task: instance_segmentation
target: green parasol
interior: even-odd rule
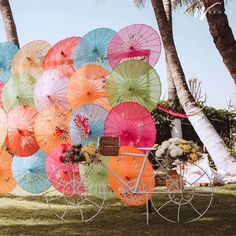
[[[20,105],[24,105],[25,104],[34,107],[34,92],[35,82],[36,82],[34,78],[27,74],[23,74],[21,75],[15,74],[4,86],[2,94],[2,100],[4,108],[8,113],[11,109],[12,109]]]
[[[99,198],[103,199],[104,197],[107,199],[111,198],[115,198],[115,196],[110,187],[107,177],[107,171],[99,164],[94,163],[96,164],[90,164],[90,166],[89,166],[82,164],[79,165],[79,169],[81,177],[83,184],[85,187],[87,192]],[[103,163],[107,164],[109,160],[109,157],[103,157],[99,158]]]
[[[107,95],[110,105],[114,106],[123,102],[136,102],[147,108],[150,112],[154,109],[156,105],[159,100],[161,93],[161,84],[160,79],[156,71],[149,64],[144,61],[138,60],[128,60],[130,61],[125,61],[118,65],[115,70],[113,70],[107,80]]]

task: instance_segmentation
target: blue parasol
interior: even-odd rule
[[[14,43],[8,42],[1,42],[0,45],[0,80],[4,82],[5,83],[8,81],[11,76],[11,64],[13,59],[15,55],[19,49]]]
[[[102,66],[107,69],[111,71],[111,67],[108,61],[107,53],[108,51],[108,47],[111,40],[116,33],[116,32],[111,29],[107,28],[99,28],[89,32],[83,37],[75,48],[73,55],[74,63],[77,68],[79,68],[87,64],[96,64]]]
[[[97,141],[99,137],[103,135],[104,125],[105,120],[108,113],[108,111],[101,107],[95,104],[91,104],[87,105],[84,105],[80,107],[72,114],[70,124],[70,132],[73,145],[74,144],[78,144],[80,143],[84,145],[88,144],[91,141]]]
[[[46,154],[40,150],[38,152],[31,156],[22,158],[18,156],[14,156],[12,165],[12,169],[14,177],[21,188],[28,192],[35,194],[41,193],[47,190],[51,185],[46,174],[45,163],[46,158]]]

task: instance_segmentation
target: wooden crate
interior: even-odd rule
[[[104,156],[118,156],[119,153],[120,141],[119,137],[105,137],[103,136],[99,138],[98,143],[99,152]]]

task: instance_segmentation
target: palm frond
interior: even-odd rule
[[[139,8],[144,7],[145,4],[147,0],[133,0],[135,6],[137,6]]]
[[[195,3],[202,1],[200,0],[172,0],[171,2],[173,7],[174,7],[175,10],[177,7],[189,7],[194,4],[197,4]]]

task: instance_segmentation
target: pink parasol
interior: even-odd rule
[[[7,135],[7,116],[4,110],[5,109],[0,108],[0,147],[3,144]]]
[[[108,49],[108,57],[110,65],[114,68],[116,66],[121,62],[125,60],[134,59],[144,60],[152,66],[156,64],[159,59],[161,51],[161,41],[159,36],[155,30],[151,27],[144,24],[135,24],[126,27],[122,29],[118,32],[116,34],[112,39]]]
[[[124,102],[112,108],[107,117],[105,121],[104,132],[104,136],[113,136],[120,137],[122,146],[150,147],[155,143],[156,137],[156,129],[154,121],[151,115],[147,109],[137,103],[131,102]]]
[[[2,97],[2,92],[4,85],[4,84],[0,79],[0,108],[3,108]]]
[[[72,196],[76,194],[79,194],[85,191],[85,189],[81,182],[81,178],[80,177],[78,164],[70,164],[72,163],[65,164],[62,159],[63,155],[70,146],[66,144],[63,144],[58,147],[52,150],[49,154],[46,160],[46,172],[49,178],[49,180],[55,188],[55,189],[64,194]]]
[[[69,104],[67,101],[67,95],[68,79],[62,72],[58,70],[53,69],[51,70],[47,70],[43,72],[37,81],[36,84],[34,92],[34,99],[36,107],[38,111],[42,111],[44,109],[54,105],[58,105],[66,108],[69,109]]]
[[[81,38],[79,37],[69,37],[58,42],[53,46],[51,48],[46,55],[44,60],[43,65],[44,70],[51,69],[56,69],[62,71],[65,76],[70,77],[73,73],[75,71],[73,63],[73,54],[72,56],[75,47],[76,47],[79,42]]]

